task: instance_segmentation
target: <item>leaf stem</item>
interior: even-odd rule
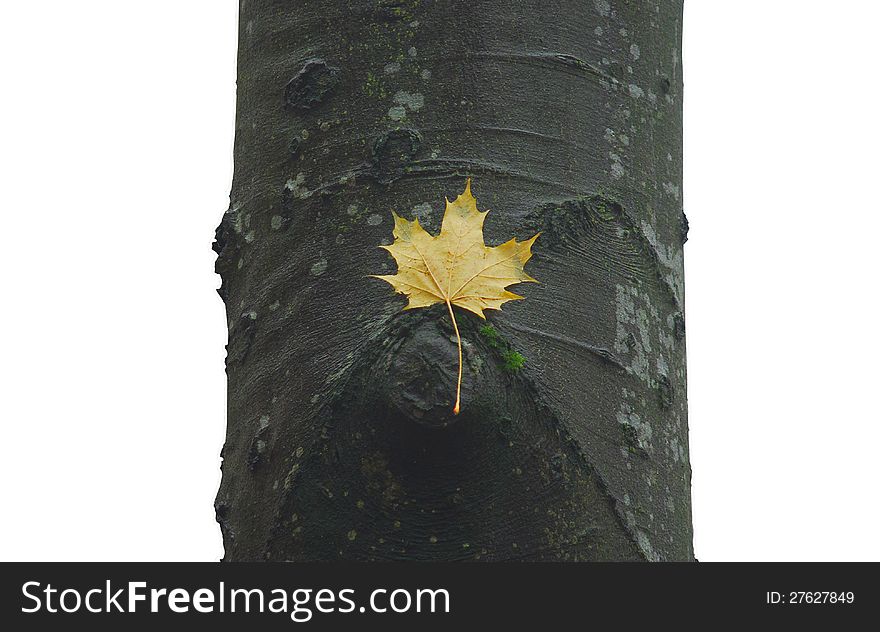
[[[458,358],[459,362],[457,387],[456,392],[456,402],[452,412],[457,415],[460,411],[460,395],[462,376],[462,348],[461,339],[459,331],[452,307],[451,303],[447,298],[446,302],[452,321],[453,326],[456,334],[458,347]]]

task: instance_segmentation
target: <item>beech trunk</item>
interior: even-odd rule
[[[230,206],[217,230],[215,248],[228,320],[228,428],[216,508],[228,560],[693,560],[687,425],[682,249],[687,229],[681,198],[682,139],[681,0],[432,1],[428,0],[241,0],[235,166]],[[461,414],[452,415],[459,355],[446,306],[401,312],[407,300],[370,274],[394,273],[395,263],[379,245],[391,242],[392,210],[437,233],[447,197],[454,200],[469,178],[480,210],[491,210],[484,229],[488,245],[541,232],[526,270],[541,283],[511,287],[526,298],[489,313],[488,320],[457,310],[464,350]]]

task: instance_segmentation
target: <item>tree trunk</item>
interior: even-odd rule
[[[687,439],[682,246],[687,234],[681,203],[681,0],[568,0],[455,2],[422,0],[241,0],[235,175],[229,207],[217,232],[215,248],[228,320],[228,426],[217,512],[228,560],[693,560]],[[468,176],[480,210],[491,209],[484,230],[490,245],[542,231],[525,270],[541,282],[511,288],[526,296],[481,320],[466,311],[456,311],[465,350],[461,415],[451,415],[459,357],[446,305],[402,312],[406,300],[370,274],[394,273],[395,264],[378,245],[391,243],[392,210],[437,232],[446,198],[461,194]]]

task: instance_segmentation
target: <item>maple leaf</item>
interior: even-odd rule
[[[461,307],[485,319],[484,309],[500,309],[505,302],[525,298],[506,290],[507,286],[522,282],[538,282],[524,271],[524,265],[531,256],[531,247],[540,233],[524,241],[511,240],[498,246],[485,246],[483,234],[483,224],[488,211],[479,211],[471,191],[469,177],[464,192],[451,203],[447,197],[445,211],[439,235],[433,236],[422,228],[417,219],[409,221],[392,212],[395,224],[393,233],[395,240],[391,245],[381,246],[393,256],[399,268],[396,275],[370,275],[387,282],[409,299],[406,310],[426,307],[439,303],[446,303],[454,328],[458,344],[459,367],[454,414],[459,413],[462,372],[462,346],[453,306]]]

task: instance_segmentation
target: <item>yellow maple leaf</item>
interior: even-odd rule
[[[504,302],[525,298],[506,290],[507,286],[522,282],[538,282],[524,271],[524,265],[531,256],[531,247],[539,234],[519,243],[515,238],[495,247],[485,246],[482,228],[487,211],[480,212],[470,189],[470,178],[464,191],[453,203],[446,199],[446,207],[439,236],[433,236],[424,230],[417,219],[409,221],[393,213],[395,241],[389,246],[380,246],[392,254],[398,265],[398,272],[394,275],[371,275],[390,283],[396,291],[409,297],[407,310],[445,303],[451,316],[458,343],[459,369],[454,414],[459,413],[462,372],[462,356],[461,339],[452,306],[458,306],[472,312],[485,319],[484,309],[499,309]]]

